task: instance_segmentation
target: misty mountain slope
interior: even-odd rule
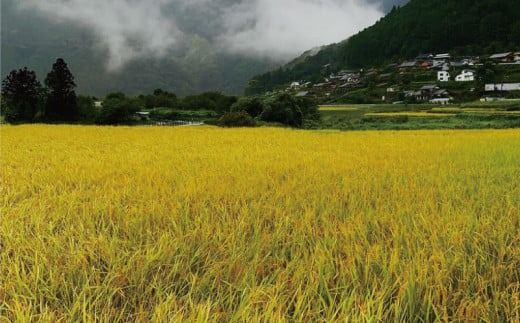
[[[352,12],[370,13],[374,20],[381,14],[375,3],[387,8],[403,0],[370,0],[360,1],[324,0],[316,3],[300,0],[291,0],[291,4],[300,4],[302,16],[282,10],[274,10],[286,2],[275,2],[262,0],[217,0],[209,1],[167,0],[120,0],[107,2],[100,0],[2,0],[2,38],[1,73],[3,78],[10,70],[26,66],[35,70],[42,81],[56,57],[62,57],[68,62],[78,84],[78,93],[102,95],[112,91],[122,91],[132,94],[148,92],[156,88],[162,88],[183,95],[209,90],[217,90],[237,94],[242,93],[247,82],[252,76],[274,69],[305,50],[302,45],[311,39],[299,26],[303,23],[307,25],[307,18],[303,13],[313,12],[313,8],[322,8],[318,23],[332,29],[328,32],[340,35],[340,39],[355,31],[359,23],[367,25],[372,22],[348,22],[356,19],[340,19],[336,12],[338,7],[318,7],[323,5],[356,4]],[[295,40],[295,44],[284,44],[277,37],[277,28],[284,27],[285,14],[293,14],[287,21],[295,21],[296,25],[287,25],[285,39]],[[335,15],[336,26],[329,24],[326,14]],[[351,15],[350,8],[345,7],[342,14]],[[100,6],[99,12],[91,12],[95,5]],[[311,28],[315,39],[318,28]],[[315,44],[327,43],[326,39]],[[265,9],[271,9],[267,15]]]
[[[342,42],[325,47],[316,55],[298,59],[281,68],[256,77],[251,80],[248,89],[248,93],[259,93],[267,91],[294,80],[315,80],[320,79],[323,65],[330,64],[333,69],[370,67],[414,57],[420,53],[435,52],[452,52],[460,54],[476,55],[501,51],[520,49],[520,1],[501,0],[413,0],[406,5],[391,12],[372,26]]]

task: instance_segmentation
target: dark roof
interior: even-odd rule
[[[415,61],[409,61],[407,62],[403,62],[400,66],[399,64],[399,68],[414,67],[416,66],[417,62]]]
[[[421,86],[421,90],[425,90],[432,91],[438,89],[438,86],[434,85],[426,85],[422,87]]]

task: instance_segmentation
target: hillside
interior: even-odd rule
[[[343,42],[326,46],[316,55],[298,59],[281,68],[256,77],[251,80],[246,91],[249,94],[259,93],[271,90],[294,80],[314,81],[322,77],[323,65],[331,64],[327,72],[347,68],[360,68],[376,66],[428,52],[449,52],[460,55],[489,53],[520,48],[520,1],[502,0],[412,0],[406,5],[394,9],[374,25]]]

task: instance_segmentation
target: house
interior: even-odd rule
[[[310,91],[303,91],[299,92],[294,96],[299,97],[304,97],[308,96],[309,92]]]
[[[433,67],[433,61],[429,60],[431,61],[424,61],[419,64],[420,67],[424,69],[429,69]]]
[[[420,88],[420,90],[415,92],[414,95],[417,101],[430,101],[434,99],[449,98],[449,93],[447,90],[441,89],[438,86],[434,85],[426,85]]]
[[[444,98],[435,98],[430,100],[429,102],[433,104],[438,104],[445,105],[450,103],[451,99],[452,98],[446,97],[442,97]]]
[[[447,53],[443,53],[445,54],[438,54],[433,57],[433,66],[437,66],[440,64],[447,63],[450,61],[451,57],[451,55]]]
[[[290,88],[294,88],[292,89],[300,87],[302,85],[298,82],[292,82],[290,86]]]
[[[417,66],[417,62],[415,61],[406,61],[408,62],[404,62],[397,67],[400,69],[411,69],[416,67]]]
[[[94,105],[96,108],[101,108],[103,104],[103,101],[96,101],[95,100]]]
[[[516,62],[520,62],[520,52],[516,52],[514,56],[514,61]]]
[[[486,84],[485,86],[485,90],[486,92],[503,91],[520,91],[520,83],[503,83],[499,84]]]
[[[515,54],[512,52],[508,52],[506,53],[500,53],[494,54],[490,56],[490,59],[496,62],[509,63],[514,62],[514,60]]]
[[[448,82],[450,79],[450,73],[447,71],[438,71],[437,76],[438,81],[441,82]]]
[[[380,80],[387,80],[391,78],[392,74],[390,73],[383,73],[385,74],[380,74],[379,77]]]
[[[405,97],[412,97],[416,99],[414,100],[421,101],[428,101],[436,97],[436,93],[439,91],[445,91],[440,89],[438,86],[434,85],[427,85],[422,87],[417,91],[405,91],[404,93]],[[439,93],[440,96],[443,93]]]
[[[455,81],[460,82],[466,82],[475,81],[475,75],[474,71],[470,70],[463,70],[462,73],[456,76]]]
[[[446,61],[451,59],[451,55],[448,53],[441,53],[443,54],[438,54],[433,57],[434,60],[441,60]]]
[[[149,120],[150,116],[150,112],[144,111],[138,111],[140,112],[136,112],[135,115],[141,120]]]

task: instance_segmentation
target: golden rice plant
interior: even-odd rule
[[[222,129],[210,127],[109,127],[29,125],[25,126],[1,126],[0,267],[0,322],[63,322],[74,321],[127,322],[169,322],[173,321],[216,322],[412,321],[513,322],[520,321],[520,130],[372,132],[332,133],[268,128],[246,129]]]

